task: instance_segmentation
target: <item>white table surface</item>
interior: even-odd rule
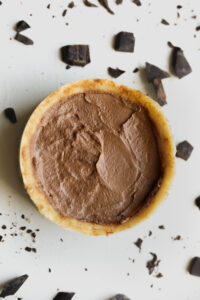
[[[60,16],[69,2],[65,0],[44,0],[40,1],[26,0],[3,0],[3,4],[0,8],[0,187],[0,228],[5,223],[7,230],[0,230],[0,234],[7,234],[0,246],[0,284],[14,277],[27,273],[30,277],[16,295],[6,299],[16,299],[21,296],[26,300],[51,300],[58,290],[77,292],[72,300],[105,300],[117,293],[123,293],[135,300],[180,300],[200,300],[200,278],[189,275],[186,270],[191,257],[200,256],[200,212],[194,204],[194,198],[200,194],[200,137],[199,133],[200,97],[200,32],[195,32],[195,27],[200,24],[200,2],[196,0],[162,0],[142,0],[142,7],[138,7],[129,0],[124,0],[123,6],[118,6],[111,0],[110,5],[116,13],[113,17],[102,8],[86,8],[80,0],[75,0],[76,7],[68,11],[65,17]],[[137,67],[143,67],[147,61],[167,70],[171,50],[167,45],[167,40],[183,48],[185,54],[193,69],[191,74],[180,80],[174,76],[163,81],[169,104],[162,108],[170,122],[176,143],[186,139],[195,147],[190,159],[186,162],[176,158],[176,174],[169,196],[151,217],[136,227],[121,233],[107,237],[90,237],[62,229],[42,217],[37,211],[25,193],[18,172],[18,163],[17,158],[19,141],[24,125],[33,109],[44,97],[61,86],[75,80],[98,77],[111,79],[107,73],[107,66],[123,68],[126,72],[117,81],[147,93],[152,90],[139,73],[133,74],[132,70]],[[91,49],[91,63],[83,68],[76,67],[66,70],[59,56],[59,47],[72,43],[89,44]],[[133,32],[136,38],[135,53],[120,53],[112,49],[112,36],[122,30]],[[21,19],[26,20],[32,27],[23,33],[34,40],[34,46],[26,46],[14,40],[13,26]],[[145,265],[151,257],[149,252],[155,252],[161,260],[159,271],[165,276],[159,279],[149,275]],[[5,118],[2,112],[8,106],[14,107],[18,117],[18,123],[13,125]],[[28,234],[20,234],[20,225],[32,229],[40,228],[34,244]],[[141,254],[134,244],[138,237],[144,239]],[[23,251],[26,246],[37,248],[37,253]],[[161,17],[170,22],[170,27],[160,24]],[[177,4],[184,6],[180,11],[181,18],[177,19]],[[178,235],[183,236],[180,242],[171,239]],[[157,228],[162,224],[166,227],[165,231]],[[27,217],[28,221],[21,219],[22,213]],[[51,3],[51,9],[46,9],[47,3]],[[19,235],[15,237],[9,235],[15,232]],[[149,229],[154,233],[148,238]],[[192,19],[191,15],[197,15],[198,19]],[[17,226],[10,230],[12,222]],[[48,268],[53,269],[50,274]],[[69,21],[69,26],[64,24]]]

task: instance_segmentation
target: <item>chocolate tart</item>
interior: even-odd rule
[[[88,80],[78,81],[62,87],[43,100],[34,111],[27,123],[21,140],[20,151],[20,167],[25,187],[32,200],[42,214],[53,222],[65,228],[69,228],[88,235],[106,235],[124,230],[131,227],[148,217],[167,195],[174,172],[174,146],[168,123],[157,103],[140,92],[104,79],[90,79]]]

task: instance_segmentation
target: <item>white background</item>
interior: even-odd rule
[[[180,1],[142,0],[142,7],[138,7],[129,0],[124,0],[124,5],[118,6],[111,0],[110,5],[116,13],[113,17],[102,8],[86,8],[80,0],[75,0],[76,7],[68,11],[65,17],[61,16],[63,9],[67,7],[68,1],[60,0],[23,0],[3,0],[3,4],[0,8],[0,210],[0,228],[5,223],[7,230],[0,230],[0,234],[7,234],[0,246],[0,283],[17,276],[27,273],[30,277],[17,294],[25,300],[51,300],[58,290],[77,292],[72,300],[105,300],[118,292],[124,293],[132,299],[147,300],[200,300],[200,278],[189,275],[186,270],[188,263],[193,256],[200,256],[200,212],[194,204],[194,198],[200,194],[200,137],[199,133],[200,99],[200,32],[195,32],[195,27],[200,24],[200,2],[196,0]],[[151,86],[146,83],[141,72],[133,75],[132,70],[136,67],[143,67],[147,61],[169,71],[169,57],[171,50],[167,45],[167,40],[182,48],[194,71],[181,80],[173,76],[163,81],[167,96],[168,103],[163,110],[170,122],[176,143],[186,139],[195,147],[190,159],[186,162],[176,158],[176,175],[169,196],[150,218],[135,228],[107,237],[88,237],[59,228],[42,217],[37,211],[25,193],[18,172],[18,146],[23,127],[34,107],[47,95],[64,84],[84,78],[109,78],[107,71],[108,66],[121,68],[127,71],[116,81],[151,94]],[[59,56],[59,47],[72,43],[89,44],[91,51],[91,63],[83,68],[75,67],[67,71]],[[112,49],[112,36],[122,30],[133,32],[136,38],[135,53],[120,53]],[[14,40],[13,26],[21,19],[26,20],[32,27],[23,33],[34,40],[34,46],[26,46]],[[159,271],[165,277],[158,279],[154,274],[150,276],[145,266],[147,261],[151,258],[149,252],[155,252],[161,260]],[[9,235],[14,232],[20,233],[19,226],[40,230],[33,244],[28,234],[23,234],[13,237]],[[5,118],[2,112],[8,106],[14,107],[18,117],[18,123],[13,125]],[[141,254],[134,244],[138,237],[144,239]],[[24,251],[26,246],[37,247],[37,254]],[[161,18],[165,18],[171,25],[165,26],[160,23]],[[184,6],[179,10],[181,17],[177,19],[177,3]],[[180,242],[171,239],[178,235],[183,236]],[[20,219],[22,212],[31,222]],[[157,229],[160,224],[165,224],[166,230]],[[51,10],[46,9],[47,3],[51,3]],[[148,238],[149,229],[154,233]],[[198,19],[192,19],[191,15],[197,15]],[[12,222],[17,226],[10,230]],[[7,299],[17,299],[16,295]],[[50,266],[52,273],[47,272]],[[64,24],[69,21],[69,26]],[[134,263],[129,259],[135,259]]]

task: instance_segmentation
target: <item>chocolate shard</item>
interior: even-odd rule
[[[108,299],[111,300],[130,300],[126,295],[122,294],[116,294],[116,295]]]
[[[154,79],[161,79],[168,78],[169,76],[168,72],[165,71],[159,68],[158,67],[147,62],[146,63],[146,67],[145,69],[146,75],[148,82],[153,82]]]
[[[150,276],[154,271],[157,266],[158,268],[158,266],[160,262],[160,260],[158,260],[157,255],[154,253],[150,252],[150,254],[154,257],[146,263],[146,267],[148,270]]]
[[[71,300],[75,294],[76,293],[70,292],[72,293],[64,292],[61,292],[57,293],[57,295],[52,299],[55,300]]]
[[[108,71],[109,75],[114,78],[117,78],[124,73],[125,73],[125,71],[118,68],[115,69],[110,67],[109,66]]]
[[[189,272],[191,275],[198,276],[200,277],[200,257],[196,257],[194,258],[193,258],[190,264],[189,268]]]
[[[140,0],[132,0],[132,2],[138,6],[141,6],[142,4]]]
[[[108,4],[108,0],[98,0],[99,4],[105,8],[110,14],[114,14],[114,13],[110,8]]]
[[[22,275],[22,276],[15,278],[11,280],[4,285],[3,289],[0,294],[0,297],[4,298],[8,296],[14,295],[23,284],[26,280],[28,277],[28,275]]]
[[[136,242],[134,243],[136,247],[140,248],[138,249],[141,250],[141,248],[143,241],[141,238],[138,238]]]
[[[22,43],[26,45],[33,45],[34,44],[32,40],[29,38],[19,33],[17,33],[15,37],[15,41],[16,39],[17,41]]]
[[[31,27],[30,26],[27,22],[26,22],[23,20],[22,20],[18,22],[17,23],[15,28],[17,32],[21,32]]]
[[[200,196],[198,196],[195,200],[196,207],[197,206],[200,210]]]
[[[162,19],[161,22],[161,24],[166,25],[170,25],[169,22],[164,19]]]
[[[73,1],[72,1],[68,4],[68,8],[72,8],[70,9],[74,8],[75,5]]]
[[[187,141],[186,140],[180,143],[176,146],[176,157],[183,158],[181,159],[188,160],[193,150],[193,146]]]
[[[17,119],[15,111],[13,108],[6,108],[4,111],[4,113],[7,119],[12,123],[16,123],[17,121]]]
[[[167,104],[165,91],[164,90],[162,83],[160,79],[154,79],[152,83],[155,91],[156,97],[156,102],[161,106],[165,106],[163,105]]]
[[[192,72],[192,69],[184,55],[184,54],[183,50],[179,47],[174,47],[171,43],[171,46],[173,46],[172,59],[172,65],[175,75],[180,79]],[[168,44],[169,46],[169,43]]]
[[[65,17],[67,12],[67,9],[64,9],[62,13],[62,16]]]
[[[88,7],[97,7],[97,5],[87,0],[83,0],[84,5]]]
[[[70,65],[81,66],[83,67],[84,66],[89,63],[90,63],[90,57],[89,46],[87,45],[68,45],[61,48],[61,52],[62,60],[66,63]]]
[[[117,51],[128,52],[134,52],[135,39],[133,33],[129,32],[120,31],[115,37],[114,45],[114,49]]]
[[[114,2],[118,5],[122,4],[123,2],[123,0],[117,0]]]

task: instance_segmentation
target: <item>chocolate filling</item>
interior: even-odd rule
[[[141,206],[145,205],[152,192],[156,187],[161,174],[160,161],[156,139],[153,126],[144,108],[128,100],[122,99],[115,95],[104,92],[89,92],[75,95],[60,101],[46,112],[32,141],[32,163],[37,181],[40,189],[46,196],[49,202],[60,215],[99,224],[122,223],[132,216]]]

